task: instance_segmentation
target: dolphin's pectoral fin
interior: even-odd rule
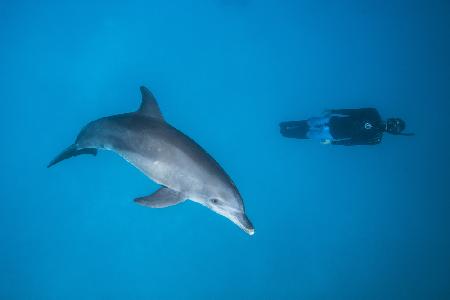
[[[182,202],[187,199],[180,193],[169,188],[165,187],[161,187],[161,188],[152,194],[148,196],[138,198],[133,201],[141,205],[150,207],[155,208],[162,208],[175,205]]]
[[[63,160],[79,155],[84,154],[90,154],[95,156],[97,153],[97,149],[93,148],[86,148],[78,149],[76,145],[75,144],[70,146],[61,153],[50,162],[47,167],[48,168]]]
[[[152,93],[146,87],[142,86],[141,85],[140,89],[142,96],[142,100],[141,105],[137,113],[150,117],[163,121],[164,120],[156,100]]]

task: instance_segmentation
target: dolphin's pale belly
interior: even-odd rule
[[[229,185],[230,181],[228,177],[214,159],[192,140],[171,126],[166,124],[148,124],[148,127],[143,127],[135,128],[129,124],[121,125],[122,129],[119,133],[114,135],[113,142],[109,148],[116,152],[154,181],[186,195],[188,199],[195,200],[211,197],[217,187]]]
[[[202,193],[203,186],[202,181],[197,174],[202,172],[195,172],[195,166],[190,166],[189,162],[183,160],[184,166],[177,165],[174,161],[178,161],[181,160],[173,156],[173,161],[166,159],[165,155],[155,154],[157,155],[144,155],[131,151],[119,151],[117,153],[151,179],[157,183],[168,187],[174,190],[182,192],[194,196]]]

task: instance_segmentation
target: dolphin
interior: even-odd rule
[[[145,87],[141,86],[142,101],[138,110],[134,112],[115,115],[102,118],[89,123],[81,130],[74,143],[57,156],[49,163],[48,168],[64,160],[82,154],[89,154],[96,155],[98,149],[114,151],[152,180],[162,186],[149,196],[141,197],[134,200],[138,204],[153,208],[162,208],[175,205],[188,200],[194,201],[227,218],[251,236],[255,231],[251,222],[246,215],[242,198],[238,190],[230,177],[218,163],[201,147],[193,140],[169,124],[165,121],[155,98],[151,92]]]

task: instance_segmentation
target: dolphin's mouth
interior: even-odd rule
[[[255,232],[254,228],[249,229],[245,228],[247,229],[243,229],[250,235],[253,235]]]
[[[255,230],[251,222],[248,218],[245,213],[241,213],[233,216],[231,219],[234,223],[247,233],[247,234],[252,235],[255,233]]]

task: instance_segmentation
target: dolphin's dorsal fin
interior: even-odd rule
[[[163,120],[163,117],[160,110],[157,102],[151,91],[144,86],[141,86],[140,89],[142,96],[142,100],[141,105],[137,112],[137,113],[150,117],[161,120]]]

